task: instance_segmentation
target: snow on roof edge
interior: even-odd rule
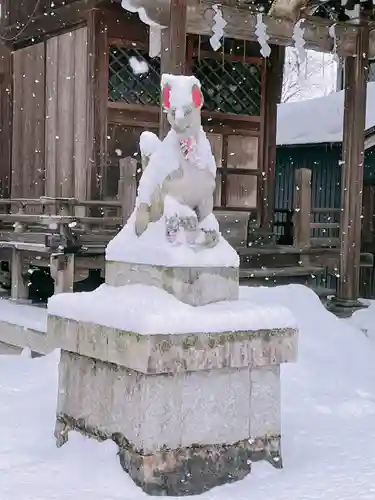
[[[277,146],[318,144],[327,143],[338,143],[342,142],[343,126],[344,91],[336,92],[324,97],[278,105],[277,124]],[[367,87],[366,131],[375,126],[375,82],[370,82]]]

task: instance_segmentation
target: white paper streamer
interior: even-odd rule
[[[305,61],[306,57],[305,44],[304,36],[305,28],[300,27],[304,21],[304,19],[300,19],[294,26],[293,35],[292,37],[294,41],[294,46],[298,54],[300,62],[301,62]]]
[[[271,53],[271,49],[269,44],[268,43],[269,37],[267,33],[267,28],[263,20],[263,16],[262,13],[258,13],[257,16],[257,21],[255,33],[261,48],[260,52],[263,57],[265,58],[269,57]]]
[[[161,50],[162,30],[158,27],[154,26],[150,26],[149,31],[149,56],[152,58],[159,57],[161,54]]]
[[[222,10],[221,12],[220,6],[215,4],[212,8],[215,12],[213,19],[214,23],[212,27],[213,35],[210,39],[210,43],[213,50],[216,51],[220,49],[221,45],[221,40],[224,36],[224,29],[227,23],[223,17]]]

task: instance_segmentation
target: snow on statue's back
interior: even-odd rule
[[[139,185],[135,209],[124,228],[107,246],[106,260],[121,261],[169,266],[238,266],[238,255],[221,236],[218,223],[213,213],[213,194],[215,189],[216,167],[210,144],[201,124],[201,109],[203,105],[203,96],[199,80],[192,76],[163,75],[161,82],[162,106],[172,127],[164,141],[160,141],[155,134],[146,131],[142,134],[140,140],[143,173]]]

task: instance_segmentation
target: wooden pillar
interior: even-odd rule
[[[374,204],[375,196],[375,186],[371,185],[365,185],[363,188],[363,202],[362,204],[363,208],[362,231],[362,241],[367,243],[372,242],[374,234],[374,216],[375,202]]]
[[[50,259],[50,269],[51,275],[55,282],[54,291],[55,294],[64,293],[73,293],[75,270],[75,254],[58,254],[51,254]]]
[[[162,33],[161,66],[161,74],[168,73],[178,75],[185,74],[186,54],[186,27],[187,13],[186,0],[170,0],[169,24],[168,28],[164,29]],[[169,127],[166,116],[161,109],[160,115],[159,134],[162,140],[169,130]]]
[[[302,168],[295,171],[295,185],[294,204],[293,225],[294,227],[293,242],[294,247],[298,249],[302,252],[300,257],[301,264],[306,265],[310,265],[310,255],[303,252],[311,247],[311,183],[312,173],[310,169]]]
[[[277,113],[277,105],[281,99],[285,53],[285,47],[279,46],[272,46],[271,55],[265,60],[266,66],[266,80],[265,95],[263,96],[264,102],[263,145],[262,157],[263,169],[263,175],[261,179],[260,192],[260,223],[262,227],[266,227],[272,229],[274,205],[274,193],[276,158],[276,135]]]
[[[137,191],[137,181],[136,177],[137,171],[137,159],[130,157],[120,159],[120,177],[118,191],[120,200],[122,204],[122,208],[121,213],[123,221],[123,225],[125,225],[133,211],[135,206]]]
[[[345,85],[344,84],[344,74],[345,58],[341,57],[339,57],[338,65],[337,69],[337,73],[336,90],[337,91],[343,90]]]
[[[6,198],[10,196],[11,176],[11,170],[12,128],[12,62],[10,50],[2,43],[0,43],[0,196]]]
[[[87,25],[88,33],[88,58],[87,81],[88,90],[87,105],[87,138],[89,153],[87,172],[87,199],[97,200],[101,198],[103,186],[104,170],[106,163],[107,139],[107,116],[108,94],[108,46],[107,27],[105,22],[104,15],[100,10],[95,9],[89,12]]]
[[[11,266],[11,299],[16,300],[23,300],[28,299],[28,287],[25,280],[24,275],[25,268],[24,263],[23,253],[14,248],[13,247],[12,251]]]
[[[344,114],[343,159],[341,182],[341,210],[342,208],[340,235],[341,242],[340,255],[340,274],[338,282],[337,297],[338,301],[349,306],[357,302],[359,291],[361,228],[364,150],[364,137],[366,106],[366,88],[368,64],[369,30],[367,25],[359,28],[356,44],[356,53],[354,57],[349,57],[345,62],[345,91]]]
[[[311,244],[311,170],[306,168],[296,169],[295,176],[294,219],[294,246],[295,246],[302,250],[309,248]]]

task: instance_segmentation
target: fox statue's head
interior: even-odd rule
[[[201,122],[201,109],[203,105],[203,95],[201,89],[201,85],[198,79],[193,76],[182,76],[163,74],[161,81],[162,103],[164,112],[167,113],[168,120],[173,130],[182,137],[189,137],[196,134],[200,130]]]

